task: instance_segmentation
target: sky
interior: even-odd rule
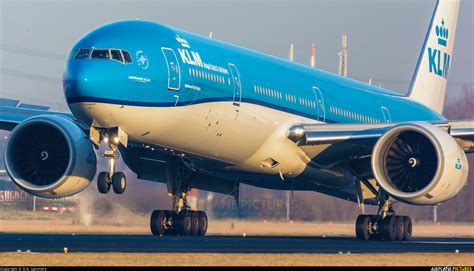
[[[310,45],[316,43],[316,67],[337,74],[339,61],[338,53],[341,45],[341,35],[346,33],[348,42],[348,77],[367,82],[371,79],[374,84],[403,93],[407,91],[436,0],[241,0],[208,0],[204,1],[180,0],[114,1],[94,0],[79,1],[63,0],[50,1],[34,0],[0,0],[0,95],[4,98],[14,98],[27,102],[47,105],[56,110],[67,111],[63,96],[61,80],[67,54],[77,40],[91,30],[107,23],[125,19],[142,19],[154,21],[207,36],[212,30],[213,38],[287,58],[289,43],[295,43],[295,61],[309,65]],[[448,99],[461,97],[463,84],[474,84],[474,0],[462,0],[448,84]]]

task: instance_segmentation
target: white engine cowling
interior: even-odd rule
[[[96,172],[97,161],[93,146],[88,137],[75,123],[64,117],[52,115],[40,115],[28,119],[18,125],[10,134],[5,151],[5,163],[6,169],[12,180],[25,191],[36,196],[48,198],[60,198],[73,195],[85,189],[93,179]]]
[[[372,153],[372,168],[375,178],[381,187],[389,194],[396,199],[403,202],[420,205],[431,205],[445,201],[453,197],[460,191],[467,181],[468,169],[468,164],[466,156],[463,150],[447,132],[429,123],[420,122],[397,125],[386,132],[377,142]]]

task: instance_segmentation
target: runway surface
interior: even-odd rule
[[[36,252],[62,252],[65,246],[71,252],[132,252],[136,253],[161,252],[216,253],[341,253],[385,253],[408,252],[454,252],[458,250],[462,252],[474,252],[474,238],[415,238],[411,241],[405,242],[367,241],[360,241],[354,238],[344,237],[262,237],[214,236],[198,237],[166,236],[162,237],[142,235],[121,235],[67,234],[34,234],[0,233],[0,252],[14,252],[18,250]]]

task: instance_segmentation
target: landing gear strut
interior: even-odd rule
[[[190,174],[189,169],[179,166],[178,166],[175,173],[167,183],[169,194],[172,198],[173,204],[172,210],[154,210],[150,219],[150,226],[152,234],[161,236],[166,235],[200,236],[206,235],[208,222],[207,214],[203,211],[192,211],[187,201],[187,194],[189,191],[189,182],[192,177],[192,171]]]
[[[412,233],[412,219],[408,216],[401,216],[395,215],[391,201],[388,197],[384,197],[384,199],[379,202],[379,209],[377,215],[367,215],[363,214],[359,215],[356,221],[356,235],[358,239],[363,240],[374,239],[372,240],[402,241],[410,240]]]
[[[118,160],[119,154],[117,146],[119,143],[118,137],[113,133],[106,133],[104,136],[104,141],[110,146],[103,152],[102,156],[108,160],[109,166],[109,172],[99,172],[97,183],[99,192],[104,194],[109,193],[111,186],[116,194],[121,194],[125,192],[126,184],[126,178],[124,172],[115,172],[115,160]]]

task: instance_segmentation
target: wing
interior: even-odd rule
[[[323,125],[319,124],[301,124],[293,126],[288,133],[288,138],[295,142],[300,146],[308,146],[343,143],[358,144],[366,146],[373,146],[378,138],[382,136],[385,132],[393,127],[403,123],[380,123],[378,124],[327,124]],[[470,152],[474,152],[474,120],[461,120],[463,121],[432,122],[432,124],[443,129],[453,137],[463,148],[466,153]]]
[[[358,172],[367,174],[371,174],[370,164],[370,160],[374,146],[379,138],[390,129],[398,125],[409,124],[410,122],[404,123],[353,124],[301,124],[295,125],[288,130],[288,138],[297,144],[307,155],[315,165],[322,166],[332,166],[342,164],[348,164]],[[474,152],[474,120],[462,120],[464,121],[432,122],[430,123],[444,130],[453,137],[466,153]]]
[[[67,113],[58,112],[54,112],[48,111],[49,107],[42,106],[30,104],[21,103],[17,100],[5,99],[0,99],[0,130],[6,130],[10,131],[20,123],[29,118],[34,116],[41,115],[61,115],[69,118],[75,121],[74,115]]]
[[[381,137],[390,129],[403,124],[409,124],[410,122],[405,123],[354,124],[301,124],[295,125],[288,130],[288,138],[297,144],[306,154],[310,160],[310,164],[324,168],[328,166],[344,165],[355,175],[360,177],[360,182],[357,182],[354,192],[367,203],[377,203],[377,198],[378,190],[376,182],[373,176],[371,161],[372,152],[377,141]],[[464,121],[432,122],[431,124],[442,129],[452,136],[465,152],[474,152],[474,120],[462,120]]]

